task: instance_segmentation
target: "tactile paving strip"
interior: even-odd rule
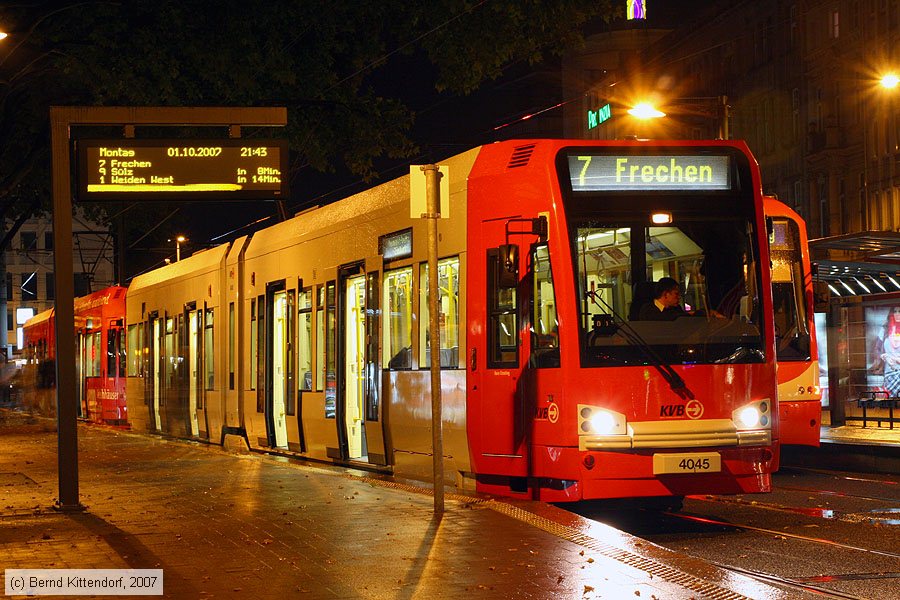
[[[616,561],[648,573],[665,581],[676,584],[714,600],[750,600],[748,597],[705,581],[675,568],[610,545],[587,535],[575,529],[555,522],[515,506],[502,502],[491,500],[484,503],[491,509],[536,527],[563,539],[580,545]]]

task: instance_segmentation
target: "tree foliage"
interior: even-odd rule
[[[35,200],[48,201],[49,163],[48,106],[53,105],[287,106],[293,170],[307,166],[323,171],[340,166],[366,178],[374,175],[378,157],[408,157],[417,147],[409,134],[415,112],[403,101],[409,89],[378,90],[378,73],[390,68],[395,55],[420,53],[432,65],[427,74],[409,73],[408,87],[424,85],[452,93],[469,93],[513,62],[535,61],[580,42],[580,25],[609,10],[609,0],[454,0],[350,2],[335,0],[123,0],[119,1],[41,2],[0,7],[0,26],[11,33],[0,50],[0,198],[8,218]]]

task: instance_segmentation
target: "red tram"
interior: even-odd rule
[[[75,299],[74,306],[77,352],[76,361],[78,416],[89,421],[118,426],[128,426],[128,420],[125,393],[125,353],[124,324],[126,287],[115,286]],[[26,385],[25,402],[43,414],[51,415],[55,413],[55,332],[56,322],[53,309],[40,313],[27,321],[23,328]]]
[[[428,331],[426,225],[410,212],[410,177],[403,177],[134,279],[127,298],[129,416],[135,428],[221,441],[236,433],[251,445],[344,464],[360,464],[427,480],[432,468],[428,364],[431,351],[440,351],[446,480],[484,492],[552,501],[768,491],[778,463],[776,355],[769,250],[758,166],[744,143],[728,141],[679,142],[518,140],[485,145],[448,159],[450,197],[439,225],[439,278],[440,331]],[[641,306],[654,301],[650,290],[665,277],[677,281],[690,314],[669,321],[639,320]]]
[[[764,209],[768,220],[777,363],[780,427],[781,444],[820,446],[821,398],[817,344],[814,319],[813,286],[805,222],[797,213],[775,198],[766,196],[764,200]]]

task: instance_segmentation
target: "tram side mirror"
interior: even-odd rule
[[[826,281],[817,280],[813,282],[813,304],[814,312],[820,313],[827,312],[830,304],[830,292],[828,284]]]
[[[518,246],[514,244],[506,244],[499,247],[499,258],[501,267],[499,270],[499,286],[503,288],[512,288],[517,286],[518,282]]]

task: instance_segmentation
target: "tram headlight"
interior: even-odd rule
[[[738,408],[733,412],[732,416],[736,429],[740,430],[755,429],[767,429],[771,427],[772,416],[771,415],[771,402],[767,399],[756,401]]]
[[[614,411],[594,406],[578,404],[578,417],[579,435],[621,435],[626,433],[626,422],[625,415]]]
[[[755,428],[759,423],[760,415],[756,408],[751,406],[741,409],[738,414],[737,419],[738,425],[744,428]]]

